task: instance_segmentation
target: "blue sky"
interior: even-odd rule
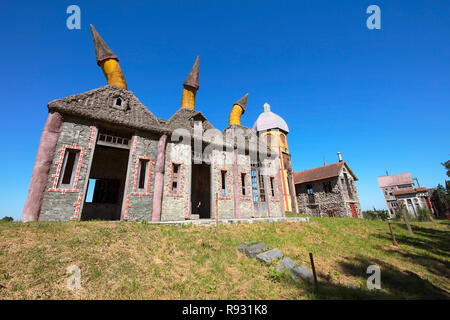
[[[104,1],[61,1],[47,3],[43,1],[0,1],[0,81],[3,122],[0,128],[2,147],[0,162],[0,216],[10,216],[20,219],[42,130],[47,116],[46,104],[52,100],[106,85],[102,71],[96,64],[89,24],[93,25],[118,57],[130,90],[159,118],[169,118],[180,106],[182,85],[196,57],[200,54],[200,89],[197,94],[196,105],[217,128],[225,129],[232,103],[248,92],[249,96],[243,124],[251,127],[262,109],[264,101],[270,103],[273,111],[286,119],[290,129],[288,137],[295,172],[322,165],[324,156],[328,164],[337,161],[336,151],[340,151],[359,179],[357,186],[363,209],[385,206],[377,182],[377,176],[384,175],[387,168],[391,174],[409,171],[423,186],[432,187],[445,180],[445,172],[440,163],[449,159],[450,73],[450,1],[444,1],[201,1],[129,1],[120,2]],[[81,9],[81,30],[67,30],[66,25],[66,7],[76,3]],[[366,26],[366,7],[376,3],[381,9],[381,30],[369,30]]]

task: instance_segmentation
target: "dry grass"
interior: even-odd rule
[[[263,223],[220,226],[217,237],[213,227],[187,227],[159,226],[135,223],[103,222],[0,223],[0,299],[273,299],[392,298],[409,299],[448,298],[450,289],[449,277],[450,225],[446,222],[413,223],[414,237],[409,237],[403,223],[393,223],[400,248],[393,248],[386,222],[336,218],[315,218],[311,223]],[[319,276],[320,290],[316,292],[301,281],[294,281],[284,274],[274,278],[269,271],[274,266],[266,266],[254,259],[249,259],[236,250],[240,243],[252,240],[265,242],[269,247],[278,248],[287,256],[309,267],[309,252],[313,252]],[[382,290],[374,293],[366,289],[366,269],[371,263],[381,267]],[[74,264],[81,268],[82,288],[77,291],[68,291],[66,268]],[[357,289],[348,289],[350,283]]]

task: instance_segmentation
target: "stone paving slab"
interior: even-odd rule
[[[270,263],[274,260],[283,257],[283,253],[278,249],[276,248],[265,252],[259,253],[261,254],[256,255],[256,258],[261,261],[266,263]]]
[[[258,244],[251,245],[244,248],[244,253],[245,253],[247,257],[253,258],[260,253],[265,251],[269,250],[269,249],[266,244],[262,243],[256,243]]]
[[[243,252],[244,252],[244,249],[249,246],[255,244],[259,243],[255,241],[248,241],[250,242],[245,242],[241,244],[238,248],[238,251]]]
[[[313,273],[306,267],[304,266],[300,266],[290,258],[285,258],[280,261],[280,262],[276,269],[277,269],[278,272],[282,272],[285,268],[286,269],[290,272],[292,277],[295,279],[301,278],[307,281],[312,284],[314,283],[313,277]]]

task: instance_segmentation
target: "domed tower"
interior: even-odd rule
[[[295,190],[293,178],[293,172],[291,162],[291,157],[288,146],[287,139],[287,134],[289,133],[289,129],[284,119],[270,110],[270,105],[266,102],[263,107],[264,112],[259,115],[253,126],[253,130],[257,133],[258,137],[264,141],[269,146],[278,153],[280,160],[280,170],[283,192],[283,198],[285,210],[290,211],[295,214],[298,212],[298,207],[295,195]]]

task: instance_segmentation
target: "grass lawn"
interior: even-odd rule
[[[393,248],[387,222],[347,218],[313,218],[309,223],[266,223],[221,225],[217,236],[213,227],[195,226],[160,226],[128,222],[74,222],[30,223],[0,222],[0,299],[372,299],[448,299],[450,290],[450,222],[444,221],[413,223],[414,236],[410,237],[404,224],[394,221],[393,226],[399,247]],[[237,251],[237,247],[244,241],[264,241],[269,247],[280,249],[285,255],[310,268],[308,252],[313,252],[320,285],[318,293],[301,280],[294,281],[286,274],[277,274],[272,266],[268,266]],[[381,268],[381,290],[369,291],[366,286],[366,268],[374,263]],[[81,268],[81,290],[68,291],[66,268],[75,264]],[[351,283],[355,288],[347,288]]]

